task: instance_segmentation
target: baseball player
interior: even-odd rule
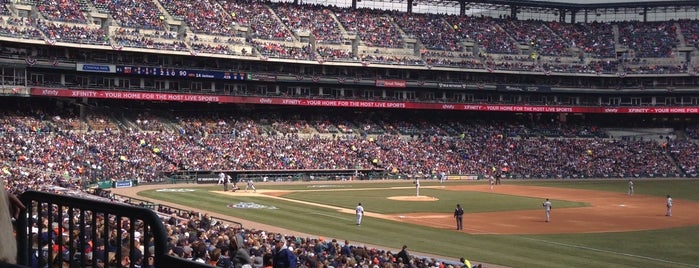
[[[545,210],[546,222],[549,222],[550,220],[550,213],[552,208],[552,204],[548,198],[542,204]]]
[[[490,189],[491,190],[493,190],[495,183],[495,179],[492,175],[489,177]]]
[[[220,174],[219,172],[219,176],[217,184],[222,185],[220,184],[224,184],[226,178],[226,174],[224,172],[221,172]]]
[[[416,196],[420,196],[420,183],[419,178],[416,178],[414,183],[416,188]]]
[[[224,192],[228,191],[228,186],[230,182],[230,177],[229,175],[225,175],[225,178],[223,180]],[[221,174],[223,174],[222,172]]]
[[[364,211],[364,209],[360,201],[357,206],[355,210],[356,212],[356,225],[360,225],[361,223]]]
[[[628,189],[627,194],[629,195],[633,195],[634,193],[634,184],[632,180],[629,180],[628,183]]]
[[[463,219],[464,211],[460,204],[457,204],[454,213],[454,217],[456,220],[457,226],[457,230],[463,230]]]
[[[245,192],[247,192],[249,188],[253,190],[253,192],[256,192],[256,187],[255,189],[254,183],[252,179],[249,179],[246,183]]]
[[[666,206],[666,216],[672,216],[672,211],[673,201],[670,195],[667,195]]]

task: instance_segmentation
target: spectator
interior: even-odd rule
[[[275,246],[273,250],[273,268],[297,268],[297,256],[290,250],[288,246],[285,245],[287,240],[280,236],[275,238]]]

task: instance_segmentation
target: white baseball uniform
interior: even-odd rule
[[[361,203],[359,203],[356,208],[356,224],[359,225],[361,224],[362,219],[364,211],[363,207],[362,207]]]
[[[543,202],[543,206],[545,210],[546,222],[549,222],[550,220],[550,214],[552,206],[552,203],[548,200],[550,199],[546,199],[546,200],[547,201]]]

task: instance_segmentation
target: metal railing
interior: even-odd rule
[[[101,198],[91,198],[63,195],[34,191],[27,191],[19,197],[27,209],[17,220],[18,264],[33,267],[60,267],[68,263],[72,267],[200,267],[211,267],[207,265],[170,255],[170,247],[167,241],[167,235],[161,219],[150,209],[124,204],[111,202]],[[139,244],[143,245],[142,250]]]

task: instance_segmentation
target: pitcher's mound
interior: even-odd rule
[[[393,200],[406,201],[435,201],[439,200],[438,198],[427,196],[392,196],[387,198]]]

